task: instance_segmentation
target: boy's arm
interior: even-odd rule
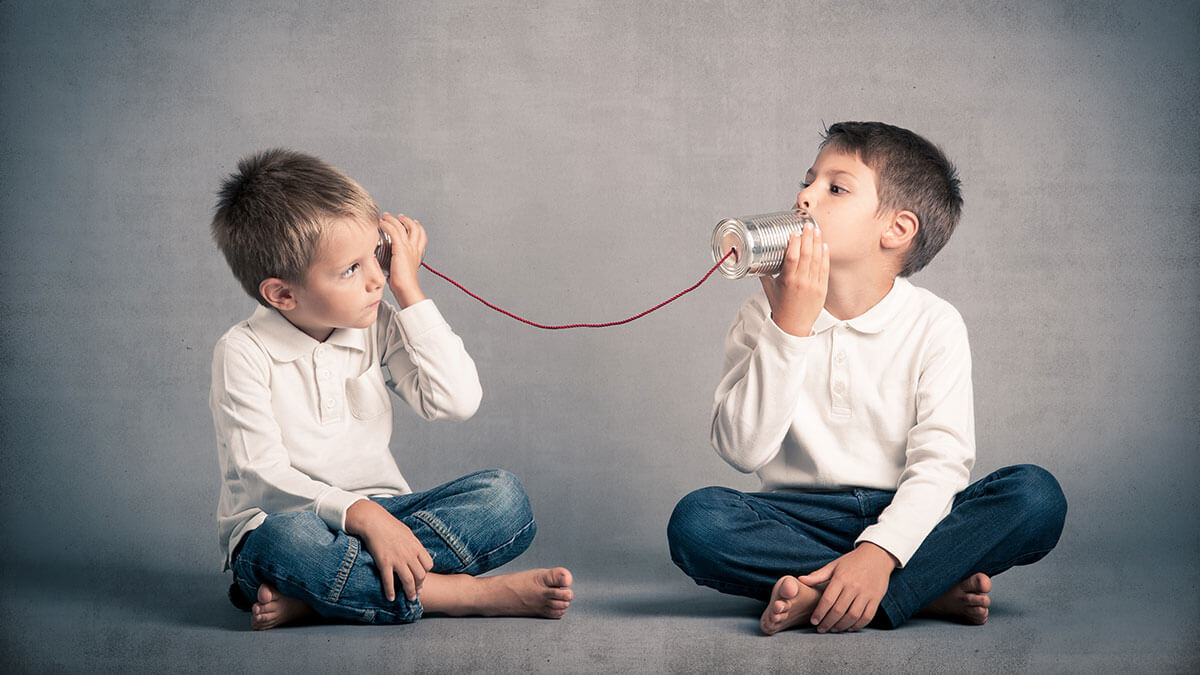
[[[391,236],[393,249],[389,285],[402,309],[396,313],[383,302],[376,324],[383,350],[382,364],[388,368],[390,387],[415,411],[426,420],[445,419],[466,420],[477,411],[482,395],[477,370],[462,341],[451,329],[432,301],[427,300],[419,288],[417,273],[426,244],[426,235],[420,223],[403,215],[396,217],[384,213],[380,224]]]
[[[827,248],[823,245],[819,231],[809,227],[802,234],[793,234],[789,241],[782,268],[778,277],[761,277],[765,297],[756,296],[742,306],[727,336],[725,344],[725,372],[717,389],[711,417],[710,439],[719,455],[741,472],[753,472],[771,460],[779,451],[792,422],[804,379],[804,356],[810,343],[811,328],[821,312],[827,289],[829,264]]]
[[[410,407],[426,420],[450,419],[463,420],[470,418],[477,410],[482,396],[477,370],[463,343],[446,322],[431,299],[396,312],[383,302],[377,324],[381,342],[384,346],[383,361],[389,373],[388,384]]]
[[[770,319],[766,299],[757,295],[742,306],[725,340],[724,374],[716,389],[711,416],[710,441],[719,455],[739,471],[750,473],[768,463],[779,451],[794,418],[796,406],[802,391],[804,359],[808,340],[788,336]]]
[[[916,422],[908,432],[905,463],[892,503],[880,514],[877,522],[863,531],[856,542],[870,541],[890,552],[904,566],[929,533],[949,511],[955,495],[967,487],[975,457],[974,417],[970,351],[966,328],[960,316],[955,312],[927,329],[930,347],[922,365],[916,389]]]

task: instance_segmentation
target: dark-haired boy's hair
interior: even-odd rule
[[[318,158],[286,149],[271,149],[245,157],[238,164],[238,170],[222,182],[211,227],[213,238],[245,292],[265,306],[270,306],[258,291],[261,281],[276,277],[293,283],[302,283],[312,262],[325,227],[335,219],[350,218],[368,225],[379,222],[379,210],[369,194],[353,180]]]
[[[855,155],[876,174],[880,211],[907,210],[916,214],[919,225],[899,275],[908,276],[924,268],[945,245],[959,222],[963,204],[960,181],[954,166],[936,145],[909,130],[879,122],[841,122],[829,127],[820,146]]]

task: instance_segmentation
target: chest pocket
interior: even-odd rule
[[[390,401],[387,388],[384,383],[382,373],[379,368],[373,368],[355,378],[347,378],[346,383],[346,392],[347,402],[350,412],[356,419],[365,420],[374,418],[390,410]]]

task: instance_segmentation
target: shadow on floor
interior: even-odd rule
[[[107,564],[71,565],[54,564],[35,566],[4,566],[5,605],[24,603],[53,603],[68,610],[73,609],[85,614],[94,613],[101,605],[104,613],[117,612],[170,625],[228,630],[249,630],[249,615],[233,607],[226,596],[230,577],[217,573],[168,571],[160,569],[138,569]]]

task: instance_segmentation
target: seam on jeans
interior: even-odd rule
[[[359,540],[355,537],[347,537],[349,544],[347,552],[338,571],[335,581],[328,597],[328,601],[332,603],[337,603],[348,579],[351,570],[359,552],[360,548]]]
[[[800,520],[789,512],[772,504],[770,500],[757,498],[753,493],[749,494],[742,493],[741,503],[761,520],[765,520],[773,522],[784,522],[784,519],[791,520]],[[819,518],[806,521],[814,524],[832,523],[844,520],[861,520],[861,515],[840,515],[835,517],[825,518]],[[760,507],[764,509],[760,512]],[[746,499],[747,495],[750,499]]]
[[[467,566],[474,561],[465,545],[455,537],[443,523],[431,513],[427,511],[418,511],[411,515],[423,522],[433,530],[447,545],[460,561],[462,568]]]
[[[515,533],[514,536],[505,542],[486,552],[481,557],[485,558],[490,556],[494,553],[509,546],[525,533],[530,527],[534,526],[534,520],[530,519],[528,523]]]
[[[994,576],[1013,567],[1031,564],[1038,561],[1053,550],[1053,548],[1043,550],[1028,552],[1010,559],[998,566],[1001,572],[988,573],[989,576]],[[1019,562],[1022,560],[1029,560],[1029,562]]]
[[[261,578],[270,578],[272,583],[278,587],[289,586],[301,588],[305,586],[304,582],[292,576],[280,574],[272,568],[256,563],[246,563],[247,567],[257,572],[257,576]],[[360,622],[367,611],[374,611],[366,608],[339,603],[334,603],[338,608],[359,614]],[[318,614],[324,616],[316,605],[312,607]],[[314,602],[320,602],[321,598],[315,595]]]
[[[729,589],[734,594],[755,599],[759,599],[763,596],[761,590],[751,587],[727,582],[722,580],[712,579],[705,577],[695,576],[691,579],[698,585],[704,586],[724,592]],[[770,591],[767,591],[766,595],[770,596]]]

